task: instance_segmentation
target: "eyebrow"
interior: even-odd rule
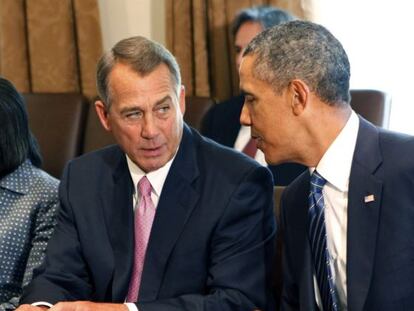
[[[126,107],[122,109],[121,109],[120,113],[123,114],[134,111],[141,110],[141,108],[137,106],[128,106],[130,107]],[[164,103],[165,102],[172,99],[170,95],[167,95],[165,96],[156,102],[155,102],[154,106],[157,106]]]
[[[172,100],[171,96],[170,95],[166,95],[166,96],[156,102],[154,106],[160,105],[161,104],[167,101],[168,100]]]

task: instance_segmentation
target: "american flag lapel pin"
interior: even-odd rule
[[[375,198],[373,194],[369,194],[371,195],[368,195],[364,197],[364,202],[367,203],[375,201]]]

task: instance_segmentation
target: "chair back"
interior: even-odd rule
[[[85,131],[84,143],[83,144],[82,153],[85,153],[93,151],[115,143],[115,141],[111,133],[107,132],[102,126],[98,117],[96,113],[94,104],[92,102],[89,106],[88,111],[87,121]]]
[[[189,125],[198,130],[200,130],[201,124],[203,117],[210,107],[215,104],[215,100],[209,97],[191,96],[186,96],[186,110],[184,116],[184,121]]]
[[[83,134],[87,110],[87,99],[79,93],[27,93],[23,95],[26,102],[30,127],[39,144],[43,160],[43,169],[55,177],[60,178],[64,167],[68,161],[77,156],[81,153]]]
[[[366,119],[375,125],[385,128],[388,128],[389,124],[391,105],[391,97],[387,94],[381,91],[377,90],[351,90],[351,106],[355,112],[359,114]]]

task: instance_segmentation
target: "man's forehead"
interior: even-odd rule
[[[241,64],[240,62],[239,74],[241,75],[252,74],[252,70],[256,57],[254,54],[249,54],[247,55],[242,57]]]
[[[255,57],[254,55],[248,55],[243,57],[240,66],[239,71],[240,81],[240,85],[241,87],[248,83],[253,77],[254,79],[253,72]]]

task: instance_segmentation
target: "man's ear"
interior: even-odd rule
[[[100,121],[102,125],[106,131],[111,131],[111,129],[110,122],[108,118],[108,113],[105,104],[100,100],[96,100],[94,106],[95,104],[95,109]]]
[[[179,100],[179,105],[182,115],[184,115],[186,109],[185,96],[185,89],[184,85],[181,85],[180,89]]]
[[[310,92],[309,88],[305,82],[299,79],[295,79],[290,82],[289,86],[289,90],[292,97],[291,107],[294,114],[299,115],[307,108]]]

